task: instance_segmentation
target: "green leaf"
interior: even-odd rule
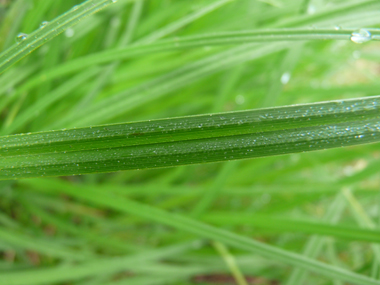
[[[0,179],[10,179],[43,176],[69,175],[124,170],[153,168],[240,159],[309,151],[376,142],[380,140],[379,123],[380,96],[376,97],[274,108],[186,117],[131,123],[27,134],[0,137],[0,154],[2,158],[0,162]]]

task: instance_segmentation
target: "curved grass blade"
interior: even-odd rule
[[[16,135],[0,137],[0,179],[13,179],[42,176],[76,175],[81,174],[125,170],[154,168],[268,156],[317,150],[376,142],[380,141],[380,96],[366,98],[273,108],[195,116],[131,123],[108,125],[75,129]]]
[[[41,27],[29,35],[22,38],[21,41],[0,54],[0,73],[1,73],[28,54],[67,29],[86,17],[97,12],[112,3],[117,2],[113,0],[89,0],[79,5],[75,6],[69,11],[61,15],[45,25],[41,25]]]

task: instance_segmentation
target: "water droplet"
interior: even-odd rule
[[[48,24],[50,23],[48,21],[44,21],[40,24],[40,28],[43,28]]]
[[[242,95],[240,94],[236,96],[235,100],[236,104],[240,105],[244,103],[245,101],[245,97]]]
[[[286,73],[283,73],[280,80],[283,85],[287,84],[289,81],[291,77],[291,74],[288,72],[284,72]]]
[[[78,9],[78,6],[76,5],[72,7],[73,12],[74,11]]]
[[[19,43],[25,40],[28,36],[27,34],[23,33],[19,33],[16,37],[16,42]]]
[[[65,32],[65,36],[69,38],[73,37],[75,33],[75,32],[72,28],[68,28]]]
[[[371,34],[368,30],[364,29],[359,29],[361,30],[356,31],[351,34],[351,41],[358,44],[364,43],[370,41],[372,38]]]
[[[113,4],[114,3],[115,3],[119,0],[111,0]]]
[[[340,30],[343,28],[341,26],[337,25],[335,25],[334,28],[336,30]]]
[[[311,15],[316,13],[316,7],[314,5],[310,4],[309,6],[308,4],[307,10],[307,14]]]

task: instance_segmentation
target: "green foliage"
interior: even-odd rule
[[[379,53],[380,2],[376,1],[319,1],[185,0],[181,1],[127,0],[50,1],[42,0],[0,1],[0,113],[0,241],[0,284],[214,284],[216,279],[237,284],[380,284],[380,218],[378,143],[380,138]]]

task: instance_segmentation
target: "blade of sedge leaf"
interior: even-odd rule
[[[12,46],[4,52],[0,54],[0,73],[1,73],[31,52],[58,35],[84,18],[99,11],[115,1],[109,0],[87,0],[81,4],[73,7],[72,9],[56,18],[49,23],[43,26],[27,36],[26,38],[19,43]]]
[[[0,137],[0,179],[13,179],[31,177],[68,175],[136,169],[144,169],[259,157],[317,150],[376,142],[380,141],[380,96],[364,98],[273,108],[195,116],[93,127]]]
[[[159,209],[117,196],[113,196],[101,191],[78,191],[67,189],[65,193],[72,196],[95,204],[103,207],[107,207],[124,213],[131,214],[149,220],[163,224],[202,237],[218,241],[234,247],[252,252],[277,261],[282,262],[320,274],[330,278],[334,278],[362,285],[378,284],[377,281],[362,275],[318,261],[314,260],[304,256],[256,241],[250,238],[239,235],[183,216],[168,212]]]

